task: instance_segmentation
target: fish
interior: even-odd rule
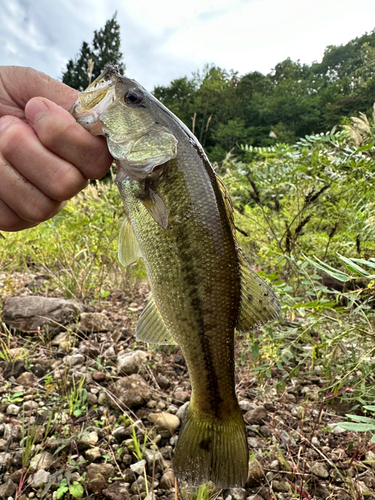
[[[140,316],[135,329],[137,340],[149,343],[179,345],[185,359],[192,387],[191,396],[181,427],[173,459],[173,467],[176,478],[197,486],[211,480],[219,488],[241,487],[247,482],[249,455],[244,421],[235,392],[234,330],[245,331],[277,318],[281,312],[278,299],[268,284],[259,277],[246,261],[236,239],[232,204],[223,183],[214,171],[201,145],[192,133],[177,117],[136,81],[121,75],[115,66],[106,66],[103,72],[78,98],[71,111],[77,121],[94,135],[105,135],[110,153],[118,164],[116,181],[124,206],[126,215],[119,236],[119,261],[126,266],[143,257],[151,291],[148,303]]]

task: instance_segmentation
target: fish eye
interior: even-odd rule
[[[129,90],[125,96],[125,100],[130,103],[135,104],[139,104],[142,102],[143,98],[143,96],[138,92],[134,90]]]

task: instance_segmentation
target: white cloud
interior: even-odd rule
[[[171,0],[79,0],[0,0],[0,64],[30,65],[59,79],[69,59],[75,57],[84,41],[91,42],[94,30],[100,29],[117,10],[122,39],[122,49],[128,75],[139,80],[146,88],[151,89],[158,84],[168,84],[172,79],[184,76],[202,67],[206,63],[215,63],[223,68],[238,70],[240,74],[256,70],[267,73],[278,63],[288,57],[308,63],[322,58],[325,47],[330,44],[345,44],[351,39],[375,28],[375,2],[371,0],[316,0],[312,2],[300,0],[189,0],[187,5]]]

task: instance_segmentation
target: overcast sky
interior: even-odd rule
[[[225,69],[234,69],[242,75],[252,71],[267,73],[279,62],[289,57],[309,64],[314,61],[320,61],[326,45],[340,45],[375,28],[375,0],[192,0],[0,0],[0,65],[13,65],[32,66],[59,80],[69,58],[77,56],[83,41],[91,42],[94,30],[100,29],[116,10],[121,28],[122,48],[128,76],[136,79],[150,91],[157,85],[166,85],[175,78],[182,77],[202,68],[207,63],[213,63]]]

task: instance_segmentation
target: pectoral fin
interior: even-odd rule
[[[168,212],[165,203],[161,197],[153,187],[148,186],[145,192],[145,195],[139,198],[142,203],[153,218],[163,229],[166,229],[168,225]]]
[[[275,294],[268,284],[253,271],[242,255],[240,255],[241,271],[241,309],[237,327],[241,331],[247,331],[252,328],[259,326],[271,320],[277,319],[281,312],[279,302]]]
[[[118,257],[121,264],[125,267],[134,262],[141,256],[141,251],[128,217],[125,217],[120,229],[119,238],[118,253]]]
[[[140,317],[136,326],[136,336],[137,340],[149,343],[172,345],[176,344],[176,343],[169,332],[161,316],[152,296],[149,302]]]

